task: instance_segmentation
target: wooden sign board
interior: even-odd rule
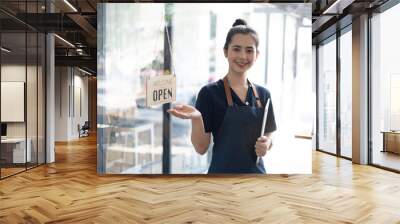
[[[148,77],[147,81],[146,82],[146,106],[153,106],[168,103],[174,102],[176,99],[176,76],[174,75],[159,75],[161,76]]]

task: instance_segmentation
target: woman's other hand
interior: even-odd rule
[[[271,138],[266,136],[262,136],[257,139],[255,146],[255,150],[256,154],[258,157],[262,157],[266,155],[267,150],[269,150],[271,146],[272,140]]]
[[[167,112],[176,117],[184,119],[197,119],[201,118],[201,113],[194,107],[184,104],[178,104],[173,107],[173,108],[168,110]]]

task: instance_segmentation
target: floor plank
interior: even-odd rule
[[[318,152],[313,152],[313,175],[275,175],[259,176],[233,175],[209,177],[192,175],[172,176],[96,175],[96,140],[93,136],[65,144],[56,144],[56,163],[42,166],[0,181],[0,223],[400,223],[400,175],[369,166],[355,165],[349,161]]]

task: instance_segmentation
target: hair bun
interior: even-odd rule
[[[236,19],[232,26],[233,27],[241,25],[245,25],[246,26],[247,25],[246,21],[245,21],[242,19]]]

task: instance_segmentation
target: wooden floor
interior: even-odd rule
[[[25,171],[27,169],[24,167],[22,168],[1,168],[1,176],[2,178],[5,177],[21,172]]]
[[[400,170],[400,154],[398,154],[390,152],[383,152],[376,150],[378,151],[374,151],[373,158],[373,163],[379,165],[391,168],[396,170]]]
[[[93,136],[67,144],[56,144],[56,163],[39,167],[0,181],[0,223],[173,223],[337,223],[400,223],[400,175],[368,166],[352,165],[350,161],[336,158],[316,151],[313,155],[313,175],[224,176],[217,177],[197,176],[100,176],[96,174],[96,141]]]

